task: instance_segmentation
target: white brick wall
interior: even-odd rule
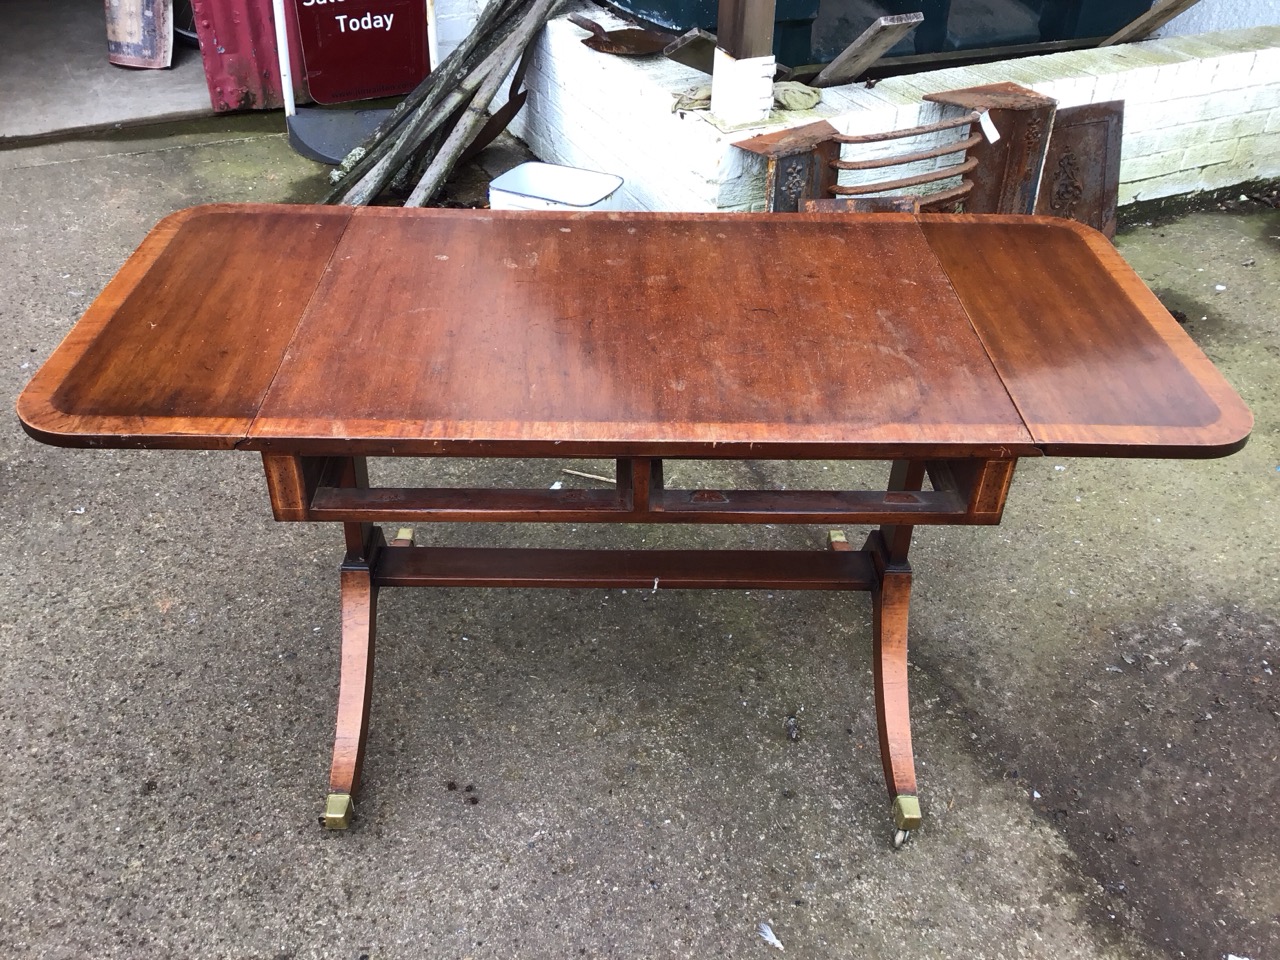
[[[1277,134],[1275,112],[1280,106],[1280,27],[1262,27],[1250,30],[1169,39],[1029,58],[976,68],[958,68],[917,75],[902,85],[896,77],[876,87],[927,92],[1007,79],[1057,99],[1061,108],[1116,99],[1125,101],[1120,204],[1231,185],[1251,179],[1280,176],[1280,138]]]
[[[823,103],[811,111],[773,114],[767,123],[747,129],[721,130],[706,113],[673,114],[674,94],[709,81],[709,77],[660,58],[610,58],[581,45],[582,31],[562,19],[548,25],[529,73],[530,99],[512,129],[544,160],[611,172],[624,176],[626,201],[636,209],[698,210],[763,208],[764,163],[731,144],[750,135],[826,119],[843,132],[864,133],[914,126],[940,117],[940,107],[920,101],[924,94],[1007,79],[1057,99],[1062,107],[1121,99],[1126,103],[1121,171],[1120,204],[1231,185],[1257,178],[1280,176],[1280,26],[1166,39],[1110,48],[1076,51],[887,79],[871,89],[856,85],[825,90]],[[607,22],[597,7],[591,15]]]
[[[464,40],[473,27],[480,12],[486,4],[482,0],[439,0],[436,4],[436,24],[438,51],[441,60],[445,57]]]

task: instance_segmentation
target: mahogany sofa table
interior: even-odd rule
[[[63,446],[249,450],[261,453],[275,519],[343,524],[341,683],[325,825],[343,829],[352,815],[368,727],[377,592],[387,586],[770,588],[869,590],[873,598],[875,691],[881,755],[899,843],[920,823],[907,700],[908,546],[916,524],[998,524],[1017,459],[1026,456],[1213,457],[1243,447],[1253,420],[1240,399],[1101,235],[1070,222],[1029,217],[530,213],[221,205],[182,210],[157,226],[30,383],[17,404],[24,426],[35,439]],[[460,521],[863,524],[874,528],[859,551],[835,533],[828,549],[807,551],[575,550],[418,547],[407,529],[388,542],[377,525]],[[367,457],[606,457],[617,461],[615,490],[370,488]],[[663,458],[892,460],[887,489],[879,491],[678,490],[663,485]]]

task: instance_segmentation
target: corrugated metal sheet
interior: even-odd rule
[[[265,0],[192,0],[207,82],[213,107],[218,112],[254,109],[271,109],[283,106],[283,102],[275,44],[271,4]],[[290,41],[294,78],[302,77],[298,55],[297,26],[289,14]],[[295,95],[301,102],[307,95],[295,79]]]

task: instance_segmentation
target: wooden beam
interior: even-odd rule
[[[556,587],[718,589],[747,588],[871,590],[878,579],[866,551],[678,550],[615,550],[415,547],[387,549],[380,555],[374,582],[381,587],[437,586],[452,587]]]
[[[1130,41],[1144,37],[1195,5],[1200,0],[1162,0],[1120,30],[1103,41],[1099,46],[1108,46]]]
[[[811,152],[820,144],[837,136],[839,131],[827,121],[823,120],[801,126],[759,135],[734,143],[737,147],[767,158],[778,158]]]
[[[821,88],[851,83],[876,62],[904,36],[925,20],[923,14],[917,13],[879,17],[812,80],[810,85]]]
[[[714,54],[717,42],[716,36],[704,30],[695,27],[668,45],[664,50],[664,54],[667,58],[709,75],[713,73]]]
[[[775,0],[720,0],[718,8],[717,35],[718,47],[737,61],[772,55],[775,11]]]

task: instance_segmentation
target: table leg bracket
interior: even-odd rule
[[[868,590],[873,607],[873,668],[878,737],[886,787],[893,807],[896,847],[921,823],[909,717],[907,641],[912,572],[907,557],[914,524],[925,518],[915,504],[928,472],[940,497],[964,494],[966,522],[998,521],[1013,462],[996,461],[975,465],[902,460],[894,464],[883,502],[898,507],[891,520],[872,530],[862,549],[854,549],[842,530],[829,532],[826,550],[590,550],[436,547],[416,547],[413,529],[402,526],[388,543],[376,523],[404,519],[405,510],[379,502],[369,516],[343,515],[348,554],[341,568],[343,627],[341,684],[330,783],[323,824],[330,829],[345,829],[353,818],[369,724],[377,599],[380,588],[419,586],[494,587]],[[333,459],[317,469],[289,471],[290,462],[270,463],[274,485],[300,503],[315,485],[337,496],[400,497],[399,492],[370,492],[362,461]],[[650,510],[655,491],[662,491],[660,467],[647,461],[618,471],[628,496]],[[465,518],[550,519],[540,506],[524,506],[519,492],[515,501],[481,518],[473,505]],[[851,510],[837,522],[879,516],[880,506],[871,511]],[[439,520],[450,512],[420,507],[421,519]],[[803,515],[809,520],[839,513],[822,509]],[[320,516],[313,496],[308,519],[340,519]]]

